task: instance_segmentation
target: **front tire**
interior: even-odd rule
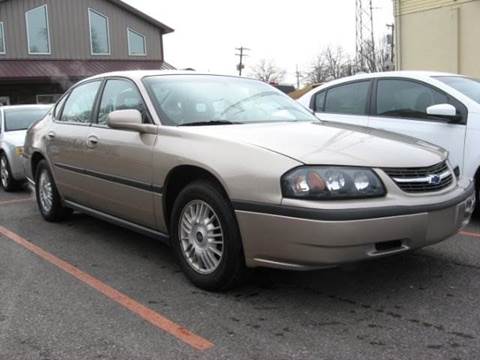
[[[11,168],[8,160],[5,154],[3,152],[0,157],[0,186],[7,192],[11,192],[18,189],[20,184],[19,182],[15,181],[15,180],[12,175]]]
[[[64,206],[61,198],[59,194],[52,175],[47,162],[43,159],[38,165],[35,178],[36,199],[41,214],[44,219],[49,222],[58,222],[63,220],[71,214],[72,210]]]
[[[246,271],[240,235],[234,214],[228,199],[221,193],[213,183],[206,181],[198,181],[189,185],[181,191],[174,203],[170,225],[172,245],[182,269],[189,280],[198,287],[210,291],[226,290],[238,284],[244,277]]]

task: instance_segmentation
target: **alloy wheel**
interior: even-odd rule
[[[218,216],[209,204],[201,200],[194,200],[187,204],[183,209],[180,217],[178,229],[182,252],[190,267],[200,274],[211,274],[217,269],[221,262],[224,250],[224,233]]]
[[[9,179],[10,176],[7,164],[7,161],[5,157],[2,157],[0,161],[0,174],[2,186],[3,188],[7,188],[8,187]]]
[[[47,171],[44,170],[40,175],[39,182],[39,187],[38,187],[40,203],[44,212],[48,213],[51,211],[53,204],[53,186]]]

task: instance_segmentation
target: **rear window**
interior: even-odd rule
[[[50,109],[49,107],[41,107],[43,108],[16,109],[4,110],[5,128],[5,132],[14,131],[27,130],[31,125],[37,121],[42,119],[46,115]]]
[[[367,102],[370,83],[369,81],[361,81],[363,82],[358,82],[334,87],[328,90],[324,105],[324,112],[327,113],[346,114],[355,115],[366,115],[367,111]]]
[[[439,77],[434,77],[438,80],[446,84],[460,92],[468,97],[474,101],[480,104],[480,80],[469,78],[457,76],[441,76]]]

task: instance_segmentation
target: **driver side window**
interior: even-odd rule
[[[377,99],[376,114],[379,116],[390,116],[404,118],[430,119],[427,113],[427,108],[434,105],[450,103],[448,96],[428,86],[415,82],[407,80],[388,79],[378,81],[377,90]]]
[[[97,123],[100,125],[106,125],[108,116],[111,112],[119,110],[136,110],[140,111],[144,120],[144,123],[148,122],[145,106],[142,98],[138,90],[134,84],[127,80],[117,79],[108,80],[105,86],[99,110]]]

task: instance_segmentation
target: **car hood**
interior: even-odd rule
[[[322,121],[320,122],[271,123],[218,126],[195,127],[187,130],[199,134],[203,134],[225,140],[249,144],[278,153],[296,160],[305,164],[313,164],[361,166],[376,167],[421,167],[430,166],[445,160],[448,155],[446,151],[439,147],[414,138],[371,128]]]
[[[3,141],[11,145],[16,147],[20,146],[24,146],[25,139],[27,130],[20,130],[22,131],[17,131],[5,132],[3,136]]]

